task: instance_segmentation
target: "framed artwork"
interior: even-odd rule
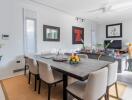
[[[106,38],[115,38],[122,37],[122,23],[120,23],[116,24],[106,25]]]
[[[84,28],[78,27],[73,26],[72,29],[72,44],[83,44],[84,42]]]
[[[60,41],[60,27],[51,26],[47,25],[43,25],[43,40],[46,41]]]

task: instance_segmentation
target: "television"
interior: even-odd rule
[[[122,40],[106,40],[104,41],[104,48],[106,47],[106,45],[108,45],[109,44],[109,46],[107,47],[107,49],[122,49]],[[109,43],[110,43],[110,44]]]

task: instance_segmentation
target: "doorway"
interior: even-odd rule
[[[25,28],[24,35],[24,53],[27,54],[33,54],[37,52],[37,48],[36,43],[37,45],[36,40],[36,19],[30,18],[25,18],[25,19],[24,23],[25,21],[24,28],[25,26],[24,30]]]

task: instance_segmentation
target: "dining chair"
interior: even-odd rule
[[[104,96],[105,98],[105,100],[107,100],[106,91],[107,86],[107,82],[108,68],[106,67],[101,69],[97,71],[95,71],[90,73],[87,81],[78,81],[74,83],[73,83],[67,87],[67,92],[77,99],[80,100],[101,100]]]
[[[111,88],[114,84],[115,86],[116,94],[117,98],[119,98],[118,95],[117,82],[117,75],[118,65],[118,61],[116,61],[114,62],[110,64],[109,63],[108,70],[108,75],[107,88],[107,99],[109,100],[109,92],[110,86]]]
[[[37,61],[39,68],[39,73],[40,77],[39,82],[38,94],[40,94],[41,82],[42,81],[48,85],[48,100],[50,100],[51,90],[51,88],[52,86],[57,84],[58,83],[63,81],[62,78],[62,74],[58,72],[52,70],[50,66],[50,65],[47,64],[43,62],[39,61]]]
[[[29,69],[28,61],[28,57],[24,56],[25,62],[24,71],[24,75],[26,75],[26,70]]]
[[[39,79],[38,67],[36,61],[35,61],[31,58],[27,58],[27,62],[29,67],[29,78],[28,82],[30,85],[31,75],[34,75],[35,77],[35,84],[34,91],[36,91],[37,81],[38,77]]]

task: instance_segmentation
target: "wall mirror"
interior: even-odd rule
[[[60,41],[60,27],[51,26],[47,25],[44,25],[43,28],[43,40],[46,41]]]

